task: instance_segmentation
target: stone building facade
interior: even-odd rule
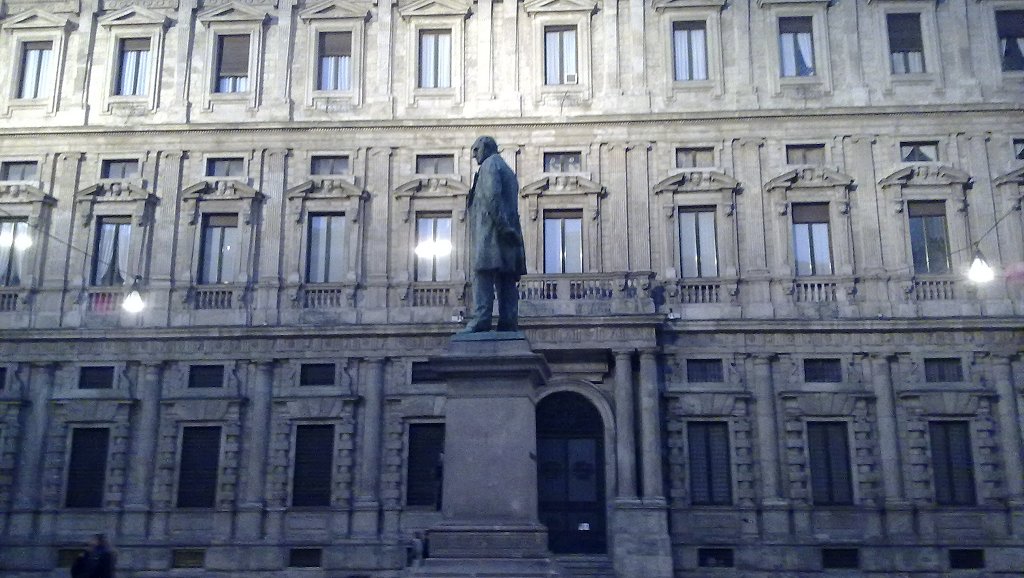
[[[109,533],[124,576],[401,576],[422,532],[440,521],[438,440],[443,438],[445,387],[423,363],[442,350],[468,310],[465,203],[473,171],[468,147],[479,134],[492,134],[519,178],[529,273],[520,283],[523,330],[554,373],[537,395],[541,508],[559,554],[587,554],[624,577],[761,576],[844,571],[880,576],[1019,575],[1024,557],[1024,322],[1024,0],[395,0],[245,0],[3,0],[0,4],[0,530],[0,570],[7,576],[58,576],[85,534]],[[996,281],[976,287],[963,275],[978,248],[997,270]],[[148,306],[137,315],[119,308],[135,278]]]

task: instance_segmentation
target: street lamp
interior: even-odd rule
[[[139,283],[142,276],[136,275],[134,279],[129,292],[122,303],[122,308],[127,312],[135,314],[140,312],[146,307],[139,288]]]
[[[975,283],[986,283],[990,282],[994,279],[995,275],[993,270],[986,261],[980,249],[976,249],[970,266],[967,273],[968,279]]]

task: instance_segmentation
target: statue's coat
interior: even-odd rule
[[[477,271],[495,271],[501,274],[512,275],[517,279],[526,273],[525,251],[519,217],[517,200],[519,188],[516,176],[499,154],[491,154],[481,165],[468,199],[471,237],[473,241],[473,269]]]

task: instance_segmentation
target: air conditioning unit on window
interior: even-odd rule
[[[577,79],[577,74],[573,73],[570,73],[565,75],[565,84],[577,84],[578,80]]]

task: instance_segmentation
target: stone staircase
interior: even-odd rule
[[[575,554],[577,555],[559,555],[555,557],[556,563],[564,569],[567,578],[616,578],[611,559],[605,554],[591,555]]]

